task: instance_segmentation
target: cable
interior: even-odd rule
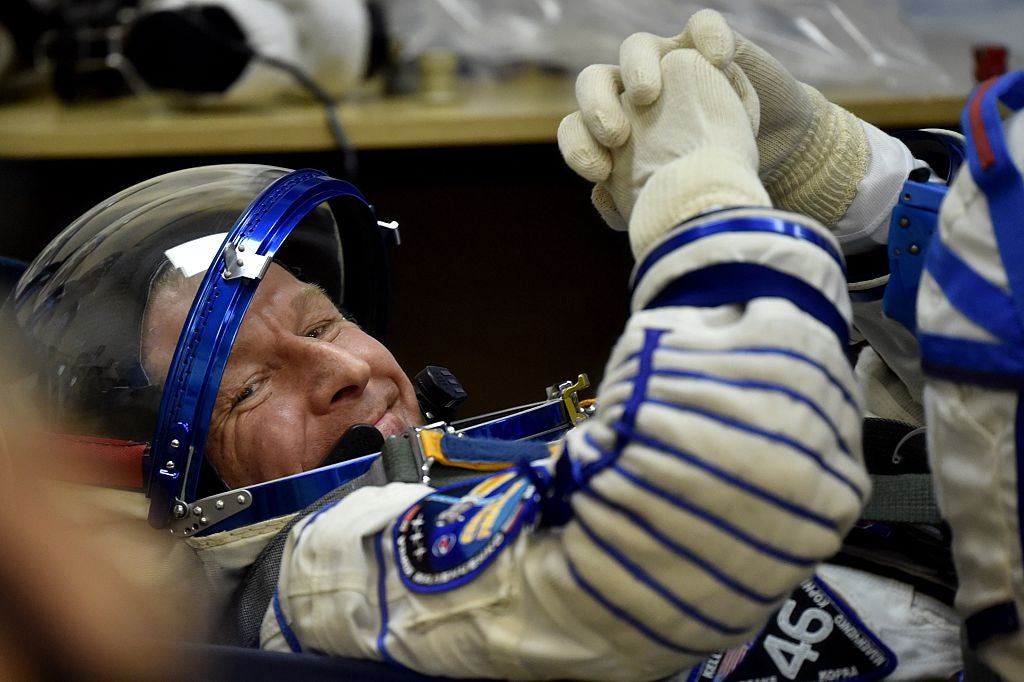
[[[290,75],[323,105],[325,116],[335,144],[342,156],[342,163],[347,179],[354,180],[357,172],[357,160],[355,152],[352,147],[337,115],[336,109],[338,102],[328,93],[306,72],[296,65],[276,58],[260,54],[247,46],[248,50],[254,59],[274,68],[280,69]]]
[[[211,26],[201,11],[196,8],[187,6],[173,13],[178,17],[185,21],[200,32],[229,49],[239,54],[287,73],[323,105],[325,117],[334,143],[341,156],[343,169],[348,180],[354,181],[358,171],[358,166],[356,154],[341,124],[336,111],[339,104],[312,76],[296,64],[259,53],[246,42],[228,38]]]

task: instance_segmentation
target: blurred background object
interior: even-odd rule
[[[1017,0],[975,0],[969,3],[962,0],[900,0],[907,24],[940,68],[949,75],[956,90],[967,92],[975,82],[972,52],[977,45],[999,45],[1006,50],[1006,71],[1024,69],[1024,4]]]
[[[171,603],[176,590],[184,590],[201,602],[201,589],[172,563],[158,578],[140,558],[162,543],[157,534],[120,533],[145,521],[127,520],[113,505],[96,505],[93,496],[99,490],[57,482],[75,473],[54,465],[52,443],[41,437],[49,427],[34,410],[31,388],[14,368],[17,357],[8,336],[0,338],[0,536],[4,542],[0,566],[0,680],[169,680],[191,678],[190,662],[172,653],[167,644],[185,638],[189,601]],[[176,589],[169,578],[178,581]]]
[[[428,87],[433,57],[442,53],[455,57],[461,75],[497,76],[525,64],[574,74],[590,62],[614,62],[621,37],[637,31],[664,32],[704,6],[721,11],[737,29],[778,57],[798,78],[822,89],[860,95],[893,93],[926,95],[967,90],[972,82],[972,47],[978,44],[1001,44],[1009,49],[1011,69],[1020,67],[1012,55],[1024,53],[1024,35],[1017,29],[1024,20],[1024,6],[1014,0],[979,0],[968,5],[958,0],[753,0],[632,0],[509,0],[499,3],[482,0],[5,0],[0,14],[0,64],[0,74],[28,70],[44,78],[65,101],[130,93],[174,92],[176,104],[263,104],[282,97],[338,98],[353,94],[376,72],[401,83],[384,91],[405,91],[416,82],[426,58]]]
[[[575,72],[593,62],[617,63],[617,48],[623,36],[640,30],[659,34],[680,29],[686,17],[706,6],[722,12],[734,27],[782,61],[799,79],[826,90],[842,89],[846,93],[893,92],[926,94],[949,91],[954,83],[922,45],[903,16],[899,3],[883,0],[754,0],[705,0],[701,2],[669,0],[596,1],[588,0],[508,0],[498,3],[481,0],[386,0],[385,5],[392,31],[401,44],[403,59],[412,59],[430,49],[448,49],[462,56],[467,70],[499,70],[515,63],[528,62]]]
[[[386,49],[376,4],[362,0],[199,0],[5,0],[0,21],[16,40],[20,66],[44,77],[61,99],[68,102],[129,94],[172,93],[209,105],[266,103],[282,96],[339,97],[354,88],[377,66]]]
[[[6,211],[0,231],[0,255],[29,260],[66,224],[106,196],[145,178],[197,164],[248,162],[315,168],[354,181],[387,221],[401,222],[403,246],[394,252],[394,312],[389,339],[401,363],[412,372],[430,363],[450,366],[471,393],[466,412],[485,412],[536,399],[537,389],[583,371],[600,380],[606,346],[616,338],[628,304],[616,273],[628,276],[632,260],[592,213],[586,185],[565,168],[553,140],[559,120],[575,107],[572,82],[576,71],[589,61],[617,61],[618,42],[632,31],[675,32],[700,5],[721,9],[741,31],[776,54],[798,77],[822,88],[831,99],[883,130],[957,126],[964,97],[974,82],[973,46],[993,42],[1006,46],[1009,68],[1020,68],[1020,0],[982,0],[967,7],[959,0],[504,0],[0,0],[0,22],[14,39],[14,59],[0,85],[0,202]],[[549,309],[524,307],[521,302],[546,299]],[[552,296],[555,286],[577,295]]]

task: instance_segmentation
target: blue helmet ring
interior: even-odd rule
[[[146,180],[113,195],[82,215],[51,241],[20,278],[7,304],[14,327],[11,335],[26,358],[26,372],[32,372],[51,432],[148,446],[136,470],[150,499],[150,523],[188,535],[209,530],[234,511],[240,524],[300,509],[320,492],[350,479],[361,465],[343,462],[309,489],[309,481],[293,481],[272,491],[272,481],[232,493],[230,507],[219,496],[210,506],[196,499],[225,489],[204,454],[210,416],[232,345],[259,284],[272,260],[301,281],[316,284],[342,309],[356,317],[364,331],[383,341],[388,301],[387,232],[377,221],[371,206],[354,186],[315,170],[292,170],[255,164],[225,164],[184,169]],[[181,330],[168,330],[177,343],[168,359],[154,365],[144,349],[149,314],[165,303],[156,295],[162,286],[180,276],[200,283]],[[100,472],[103,451],[80,452],[84,467]]]
[[[285,240],[300,221],[320,204],[338,197],[350,197],[369,209],[363,196],[349,183],[329,177],[319,171],[307,169],[292,172],[280,178],[264,190],[237,220],[225,239],[215,260],[206,272],[188,315],[173,356],[162,395],[156,430],[150,448],[147,494],[151,500],[149,520],[154,527],[167,527],[173,518],[181,518],[189,514],[189,504],[195,497],[210,418],[225,367],[244,315],[268,266]]]

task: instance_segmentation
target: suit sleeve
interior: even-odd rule
[[[645,680],[684,670],[711,653],[751,638],[790,591],[838,547],[869,492],[860,456],[860,408],[852,373],[844,355],[851,310],[837,242],[824,228],[799,215],[761,209],[723,211],[686,223],[663,239],[635,270],[631,316],[610,357],[598,395],[598,414],[569,433],[557,464],[537,487],[564,502],[559,513],[542,510],[470,580],[431,592],[415,591],[402,579],[394,528],[430,489],[409,483],[364,489],[296,526],[286,548],[277,593],[264,621],[263,646],[383,660],[430,674],[528,679]]]

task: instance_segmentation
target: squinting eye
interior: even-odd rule
[[[255,386],[252,384],[248,384],[241,390],[236,398],[235,405],[239,404],[248,398],[253,394],[255,390]]]
[[[310,338],[319,338],[323,335],[327,328],[327,325],[321,325],[307,332],[305,335]]]

